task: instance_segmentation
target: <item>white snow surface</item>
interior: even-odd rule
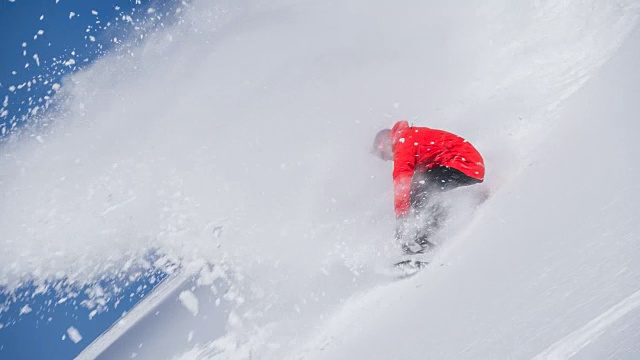
[[[223,310],[225,320],[178,334],[169,327],[147,337],[188,339],[190,332],[201,338],[171,353],[146,346],[136,350],[137,358],[287,359],[546,358],[633,358],[640,353],[638,310],[640,169],[636,162],[637,146],[640,40],[636,26],[640,8],[635,0],[432,2],[405,0],[388,2],[284,0],[194,2],[178,24],[151,36],[128,57],[106,56],[90,68],[66,78],[56,95],[62,108],[2,146],[0,174],[0,246],[0,284],[14,288],[30,277],[42,282],[62,279],[73,287],[94,282],[106,273],[124,277],[133,270],[177,265],[195,275],[195,281],[217,304],[206,308],[199,293],[200,311],[169,315],[204,318]],[[488,171],[485,184],[452,192],[451,221],[441,235],[442,245],[431,266],[412,278],[396,281],[383,272],[394,259],[391,167],[367,153],[374,134],[398,119],[458,133],[473,143],[484,156]],[[471,209],[475,196],[488,190],[492,195],[478,209]],[[142,258],[151,248],[165,257],[151,265]]]

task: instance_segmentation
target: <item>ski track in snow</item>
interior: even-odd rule
[[[117,204],[112,205],[105,209],[101,214],[101,216],[104,216],[126,205],[131,202],[136,200],[136,196],[133,196]]]
[[[640,307],[640,289],[634,293],[609,309],[580,328],[555,343],[547,349],[533,358],[536,360],[557,360],[570,358],[599,337],[612,325],[634,310]]]

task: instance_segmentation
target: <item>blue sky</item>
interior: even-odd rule
[[[20,128],[55,107],[55,93],[64,76],[87,66],[109,51],[115,51],[134,40],[127,36],[136,26],[152,16],[165,20],[175,1],[154,2],[137,0],[102,0],[98,1],[74,0],[0,0],[0,123],[0,137],[7,137],[11,128]],[[35,296],[36,285],[29,281],[12,293],[0,287],[0,359],[68,359],[76,355],[96,337],[149,292],[164,274],[153,271],[145,273],[135,281],[105,280],[99,285],[108,287],[116,283],[124,289],[118,299],[112,299],[107,307],[109,311],[99,313],[89,320],[90,310],[80,305],[81,301],[87,299],[86,289],[80,289],[78,296],[62,303],[60,294],[50,290]],[[78,344],[70,341],[66,332],[70,325],[78,329],[84,338]]]
[[[63,76],[89,65],[103,54],[118,47],[130,40],[127,35],[138,25],[153,17],[170,23],[170,10],[177,1],[110,0],[105,1],[57,0],[0,0],[0,43],[3,49],[0,53],[0,135],[8,133],[9,128],[22,125],[41,113],[53,99],[57,85]]]

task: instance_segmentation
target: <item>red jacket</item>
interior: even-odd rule
[[[391,130],[392,146],[394,154],[394,169],[393,173],[395,200],[395,211],[397,216],[405,216],[410,210],[410,193],[412,178],[415,171],[422,171],[441,166],[447,166],[460,171],[470,177],[483,181],[485,172],[483,160],[478,151],[466,140],[452,133],[423,127],[410,127],[407,121],[398,121]]]

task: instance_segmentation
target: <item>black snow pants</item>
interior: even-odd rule
[[[446,219],[446,209],[442,203],[440,194],[459,187],[473,185],[481,182],[481,181],[468,176],[458,170],[445,166],[441,166],[421,172],[416,172],[413,177],[410,195],[411,205],[415,212],[418,220],[420,222],[415,241],[420,244],[426,243],[431,235],[440,228]]]

